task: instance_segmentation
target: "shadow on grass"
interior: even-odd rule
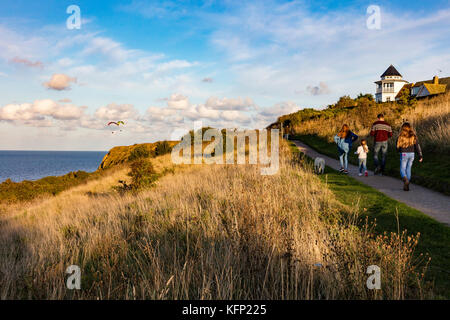
[[[347,175],[341,174],[337,171],[327,166],[324,173],[320,178],[334,194],[339,201],[347,205],[353,206],[357,206],[361,218],[360,222],[362,226],[367,216],[370,221],[376,221],[375,233],[380,234],[387,232],[398,232],[406,229],[409,234],[413,235],[420,233],[419,243],[415,255],[418,259],[421,253],[427,254],[432,258],[429,268],[426,279],[435,282],[436,293],[448,299],[450,298],[450,228],[447,227],[421,212],[391,198],[373,188],[366,185]],[[291,145],[291,151],[298,152],[295,147]],[[307,161],[313,161],[309,157]]]
[[[450,155],[442,154],[424,151],[424,162],[420,163],[415,160],[412,172],[412,182],[445,194],[450,196]],[[294,135],[289,138],[292,140],[299,140],[318,152],[338,160],[336,144],[327,141],[323,138],[317,135]],[[395,150],[389,149],[386,162],[385,174],[393,177],[400,178],[399,169],[400,156]],[[358,145],[358,141],[353,144],[352,151],[349,152],[349,162],[357,166],[358,162],[357,156],[353,153]],[[374,170],[373,157],[373,150],[371,147],[367,162],[367,166],[369,170]]]

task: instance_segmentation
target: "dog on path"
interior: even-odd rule
[[[316,157],[314,161],[314,167],[315,173],[319,174],[323,174],[324,173],[325,165],[325,159],[318,157]]]

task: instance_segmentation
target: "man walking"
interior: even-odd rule
[[[380,114],[377,116],[378,120],[373,123],[371,130],[370,135],[374,137],[374,161],[375,169],[374,173],[375,175],[383,173],[385,168],[387,149],[388,151],[388,140],[392,135],[392,129],[390,125],[384,120],[384,114]],[[381,165],[379,161],[378,155],[381,150]]]

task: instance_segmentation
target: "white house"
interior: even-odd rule
[[[403,87],[405,83],[409,83],[405,80],[403,80],[402,76],[396,69],[392,64],[386,70],[381,76],[381,80],[375,82],[376,86],[376,91],[375,98],[376,102],[384,102],[395,101],[395,98],[398,93]]]

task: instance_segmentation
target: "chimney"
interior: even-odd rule
[[[433,84],[438,84],[439,82],[438,76],[437,75],[433,77]]]

